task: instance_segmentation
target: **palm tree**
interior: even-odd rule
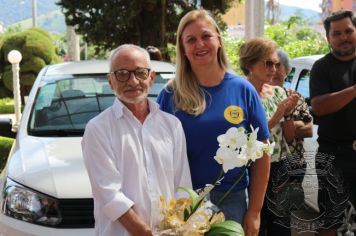
[[[267,20],[271,25],[275,24],[278,19],[280,15],[280,11],[279,2],[278,0],[268,0],[267,5]]]

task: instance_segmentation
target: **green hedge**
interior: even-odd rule
[[[1,172],[5,165],[11,148],[14,141],[14,139],[3,137],[0,136],[0,172]]]
[[[0,100],[0,114],[13,114],[14,112],[14,103],[12,98],[3,98],[1,99]]]
[[[13,114],[14,112],[14,105],[0,105],[0,114]]]

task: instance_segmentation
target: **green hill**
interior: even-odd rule
[[[65,32],[66,30],[66,26],[64,18],[64,16],[59,9],[54,11],[48,12],[48,13],[37,17],[37,21],[38,27],[40,27],[50,32],[58,33],[61,34]],[[20,26],[22,29],[26,29],[32,27],[32,18],[28,18],[30,19],[23,20],[13,24],[8,27],[16,26]]]

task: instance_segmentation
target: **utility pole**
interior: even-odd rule
[[[74,26],[67,25],[67,33],[68,41],[67,39],[68,45],[68,52],[69,60],[72,61],[80,61],[80,46],[79,37],[75,32]]]
[[[264,24],[265,20],[264,11],[264,0],[249,0],[245,1],[245,39],[246,41],[252,38],[257,37],[262,37],[264,34]]]
[[[32,0],[32,15],[33,27],[37,27],[37,2],[36,0]]]

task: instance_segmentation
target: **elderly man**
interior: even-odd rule
[[[150,58],[146,50],[132,44],[125,44],[113,51],[110,61],[110,72],[107,77],[111,87],[115,92],[117,96],[112,106],[90,121],[86,128],[82,143],[82,148],[85,162],[91,183],[94,201],[95,230],[97,235],[119,235],[123,236],[130,235],[138,235],[143,236],[152,235],[151,228],[155,223],[152,217],[158,209],[159,196],[163,196],[167,199],[174,197],[177,186],[192,187],[186,153],[186,145],[184,133],[180,122],[174,116],[159,110],[159,105],[147,98],[148,90],[155,80],[155,72],[150,69]]]
[[[318,134],[319,152],[330,154],[336,158],[331,161],[336,168],[341,171],[345,184],[344,193],[342,187],[333,192],[346,197],[347,189],[351,190],[351,200],[355,207],[356,183],[356,177],[355,173],[356,167],[356,53],[355,49],[356,43],[356,20],[351,11],[340,11],[332,14],[324,21],[324,25],[326,32],[326,36],[331,49],[331,52],[320,59],[315,63],[311,71],[310,89],[311,93],[311,101],[312,109],[316,116],[319,125]],[[343,212],[342,206],[345,201],[337,195],[333,195],[332,201],[329,197],[323,197],[322,191],[319,190],[319,205],[336,209],[332,214],[335,218],[338,216],[337,212]],[[321,230],[320,235],[336,235],[336,231],[331,229],[329,230]],[[329,221],[331,225],[324,225],[325,228],[331,227],[335,223],[335,219],[325,219],[326,224]],[[324,193],[332,191],[325,188],[330,180],[325,180],[323,184],[319,185],[325,189]],[[335,183],[336,175],[332,177]],[[324,160],[323,164],[331,160]],[[319,183],[323,176],[319,176]]]

